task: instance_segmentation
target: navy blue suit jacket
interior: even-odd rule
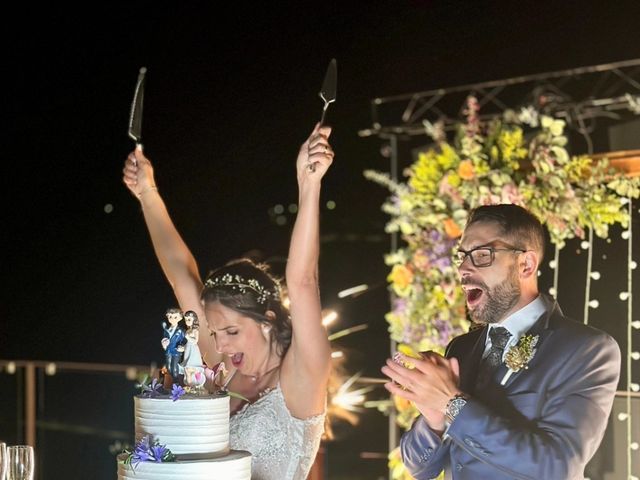
[[[445,356],[458,358],[460,365],[460,389],[472,397],[449,427],[442,439],[431,431],[421,415],[401,439],[402,458],[412,475],[418,480],[435,478],[444,468],[446,477],[457,480],[502,479],[566,480],[583,479],[585,466],[597,449],[603,437],[619,380],[621,361],[620,350],[614,339],[604,332],[566,318],[555,301],[543,296],[547,310],[527,333],[539,336],[536,352],[528,367],[512,375],[503,387],[500,383],[508,369],[504,364],[499,367],[491,384],[479,391],[475,389],[477,371],[484,351],[487,327],[457,337],[449,344]]]
[[[177,351],[177,347],[184,345],[186,342],[185,331],[179,324],[171,336],[169,331],[170,327],[165,324],[164,327],[164,338],[169,338],[169,344],[166,349],[166,354],[174,356],[182,355],[182,352]]]

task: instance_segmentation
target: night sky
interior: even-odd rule
[[[350,370],[376,376],[389,347],[383,316],[387,308],[383,254],[390,248],[380,207],[388,192],[363,178],[364,168],[389,169],[378,138],[359,138],[357,131],[371,126],[369,101],[377,97],[640,58],[639,2],[455,2],[420,1],[372,2],[322,2],[289,8],[271,6],[266,2],[178,2],[132,1],[82,4],[74,9],[58,1],[43,6],[14,5],[18,12],[3,15],[4,116],[4,198],[3,299],[0,312],[0,359],[33,359],[146,364],[161,360],[159,341],[164,310],[175,305],[171,292],[154,257],[138,203],[121,182],[121,168],[134,143],[126,136],[129,110],[139,67],[148,67],[143,126],[144,151],[154,164],[157,183],[177,226],[199,263],[201,273],[251,251],[282,274],[293,216],[285,213],[287,224],[277,225],[268,210],[279,203],[286,208],[297,200],[294,164],[297,150],[319,118],[322,104],[317,95],[330,58],[338,61],[338,99],[328,112],[336,161],[324,180],[323,203],[333,199],[336,209],[323,209],[321,274],[323,305],[340,311],[339,328],[368,322],[370,329],[343,342],[351,356]],[[364,282],[375,288],[354,300],[338,301],[337,291]],[[379,444],[361,447],[382,451],[387,433],[381,431]]]

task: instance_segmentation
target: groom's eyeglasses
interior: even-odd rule
[[[498,248],[486,246],[481,247],[477,247],[467,251],[459,249],[455,252],[454,260],[454,264],[459,267],[461,266],[467,257],[470,257],[472,263],[476,268],[488,267],[492,265],[495,259],[495,252],[500,251],[511,251],[521,253],[528,251],[520,248]]]

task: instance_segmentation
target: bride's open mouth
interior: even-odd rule
[[[244,354],[242,353],[235,353],[230,356],[232,364],[235,368],[239,368],[239,367],[242,363]]]

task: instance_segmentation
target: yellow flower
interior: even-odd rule
[[[393,395],[393,398],[394,404],[397,410],[402,412],[410,408],[411,407],[411,403],[410,401],[396,395]]]
[[[391,451],[388,456],[388,466],[391,471],[392,479],[395,480],[414,480],[414,477],[411,476],[402,462],[400,447],[398,447]]]
[[[456,153],[454,149],[450,145],[445,143],[441,145],[441,154],[437,156],[438,165],[439,164],[443,170],[448,170],[457,162],[458,158]]]
[[[504,163],[515,170],[519,169],[519,164],[518,160],[521,160],[525,158],[527,154],[527,150],[523,146],[523,132],[519,127],[512,130],[504,130],[499,134],[498,143],[502,152]]]
[[[401,290],[407,288],[411,283],[413,279],[413,273],[410,268],[405,265],[396,264],[393,267],[391,272],[387,278],[388,281],[392,282],[393,286]]]
[[[459,187],[461,183],[461,179],[460,176],[455,173],[450,173],[446,178],[449,185],[453,187]]]
[[[453,239],[458,238],[462,235],[462,231],[455,221],[449,218],[444,221],[444,226],[445,232],[449,237]]]
[[[465,180],[469,180],[473,179],[475,175],[473,165],[470,160],[465,160],[459,163],[458,169],[458,173],[459,177]]]

